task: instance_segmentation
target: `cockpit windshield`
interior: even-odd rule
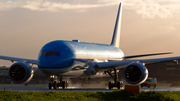
[[[56,56],[60,56],[59,52],[55,52],[54,55]]]
[[[47,56],[51,56],[55,53],[52,51],[51,52],[47,52]]]
[[[60,56],[59,52],[55,51],[55,52],[52,51],[48,52],[44,51],[40,53],[40,56],[51,56],[55,55],[56,56]]]

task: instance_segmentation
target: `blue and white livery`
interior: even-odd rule
[[[139,57],[157,55],[168,54],[170,53],[163,53],[147,54],[128,56],[124,56],[123,50],[119,49],[120,37],[121,25],[122,7],[122,3],[120,3],[118,10],[112,41],[110,45],[106,44],[102,44],[82,42],[78,40],[66,41],[62,40],[58,40],[50,42],[44,45],[40,51],[38,56],[38,60],[20,58],[5,56],[0,56],[0,59],[8,60],[12,61],[16,61],[9,69],[9,76],[11,80],[15,83],[25,83],[31,80],[34,74],[33,69],[30,64],[36,64],[40,70],[46,75],[47,75],[50,81],[49,85],[49,89],[62,87],[64,90],[68,85],[68,81],[63,81],[63,77],[77,77],[81,78],[98,77],[101,73],[101,76],[108,74],[113,78],[114,82],[109,82],[109,89],[116,87],[119,89],[121,87],[121,83],[118,79],[117,71],[122,68],[124,68],[123,74],[126,81],[131,84],[140,84],[146,80],[148,76],[148,71],[144,64],[163,61],[178,60],[180,59],[180,57],[170,57],[166,58],[148,59],[136,60],[132,60],[132,58]]]

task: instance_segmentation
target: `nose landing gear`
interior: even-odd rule
[[[68,81],[63,81],[62,79],[64,78],[61,77],[57,78],[57,76],[50,76],[50,82],[48,87],[50,88],[48,89],[57,89],[61,87],[64,89],[66,89],[68,86]]]

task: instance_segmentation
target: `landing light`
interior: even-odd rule
[[[53,75],[51,76],[50,77],[50,78],[54,78],[56,76]]]

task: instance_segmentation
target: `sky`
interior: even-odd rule
[[[180,36],[180,0],[1,0],[0,3],[0,55],[18,57],[32,59],[37,59],[38,54],[42,46],[51,41],[56,40],[70,40],[77,39],[83,42],[90,42],[99,43],[110,44],[112,37],[119,3],[123,1],[123,9],[120,45],[120,49],[124,52],[125,55],[131,55],[151,53],[164,52],[173,52],[173,54],[166,56],[179,56],[180,54],[179,42]],[[11,65],[11,62],[3,60],[0,60],[0,66],[6,65],[7,66]]]

